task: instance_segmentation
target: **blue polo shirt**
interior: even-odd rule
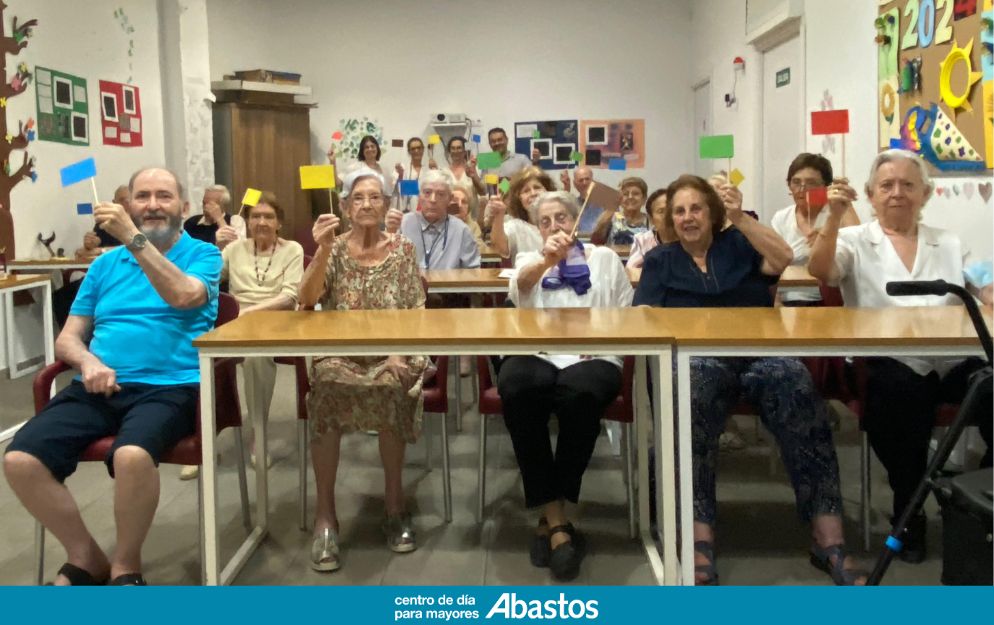
[[[186,274],[201,280],[207,289],[207,302],[199,307],[183,310],[172,307],[161,298],[132,254],[126,247],[120,246],[97,257],[88,270],[70,311],[71,315],[92,317],[94,332],[88,349],[105,364],[115,370],[118,383],[140,383],[158,385],[190,384],[199,382],[199,367],[197,350],[192,346],[192,339],[212,329],[217,313],[219,280],[222,263],[221,254],[215,246],[194,239],[184,232],[179,239],[165,254],[166,258]]]
[[[778,281],[779,276],[768,276],[760,272],[763,258],[736,227],[730,227],[716,235],[707,254],[708,273],[701,271],[691,257],[678,242],[659,245],[646,254],[639,284],[632,305],[648,305],[662,307],[771,307],[773,303],[770,287]]]

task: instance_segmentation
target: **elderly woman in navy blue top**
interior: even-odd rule
[[[794,490],[800,517],[811,522],[814,543],[811,549],[811,562],[828,573],[837,584],[863,583],[865,573],[853,569],[844,549],[837,459],[823,401],[816,393],[809,372],[798,360],[787,358],[694,358],[691,363],[695,559],[697,584],[717,583],[713,549],[716,512],[715,478],[719,436],[740,394],[756,407],[765,426],[776,438]],[[792,249],[776,232],[742,213],[740,191],[727,183],[714,190],[705,179],[685,174],[669,186],[667,224],[678,239],[648,251],[634,304],[667,307],[772,307],[771,287],[792,260]],[[722,230],[726,216],[732,225]]]

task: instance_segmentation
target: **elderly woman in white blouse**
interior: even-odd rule
[[[600,429],[600,417],[622,388],[621,360],[614,357],[552,356],[512,356],[502,362],[497,385],[503,404],[505,421],[521,472],[527,508],[540,508],[542,513],[530,552],[532,565],[550,568],[555,579],[568,580],[576,578],[585,549],[583,538],[566,517],[565,501],[577,503],[582,479]],[[580,210],[574,197],[564,192],[547,192],[540,195],[529,208],[531,221],[537,225],[544,242],[541,250],[519,254],[518,272],[510,285],[510,298],[521,308],[573,308],[628,307],[634,294],[620,258],[609,247],[584,247],[570,236]],[[550,443],[548,423],[552,413],[557,415],[559,435],[554,449]]]
[[[828,190],[829,214],[812,246],[808,269],[813,276],[834,286],[840,286],[846,306],[861,307],[922,306],[954,305],[959,301],[953,296],[892,297],[886,293],[886,283],[895,281],[940,279],[963,286],[963,248],[956,234],[921,224],[922,211],[934,188],[924,162],[915,154],[904,150],[887,150],[876,156],[865,189],[875,213],[875,219],[865,224],[839,229],[856,196],[855,190],[841,181],[831,185]],[[886,468],[893,493],[893,513],[896,518],[904,510],[925,471],[929,441],[938,403],[963,399],[968,375],[983,364],[977,359],[903,358],[867,358],[867,393],[863,424],[875,453]],[[925,557],[925,516],[913,517],[905,530],[900,557],[907,562],[920,563]],[[990,446],[990,418],[986,418],[980,429]]]
[[[246,220],[249,238],[236,241],[226,246],[222,253],[223,261],[221,280],[228,282],[228,292],[239,302],[239,316],[262,310],[292,310],[297,306],[298,288],[303,275],[303,249],[299,243],[279,236],[285,216],[284,211],[274,194],[264,191],[256,206],[247,208]],[[249,415],[267,421],[275,385],[276,365],[272,357],[247,357],[243,359],[244,391]],[[192,479],[198,475],[198,466],[189,466],[181,470],[180,479]],[[271,464],[271,458],[266,454],[266,464]],[[256,455],[254,450],[251,457],[254,465]]]

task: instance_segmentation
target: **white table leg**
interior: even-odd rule
[[[51,364],[55,361],[54,348],[54,325],[52,299],[52,286],[51,282],[46,282],[42,284],[43,306],[43,321],[44,341],[45,365]]]
[[[255,465],[257,494],[256,509],[256,527],[264,531],[268,526],[268,464],[267,460],[268,446],[268,419],[263,418],[262,409],[265,400],[261,395],[261,385],[255,384],[252,391],[255,395],[255,399],[252,405],[255,409],[254,413],[249,415],[252,422],[255,435],[255,449],[256,461]]]
[[[682,581],[684,585],[694,585],[693,520],[693,478],[692,439],[690,357],[685,353],[678,353],[677,358],[678,435],[680,516],[681,540],[681,565]]]
[[[656,476],[657,524],[661,529],[661,535],[667,584],[675,586],[680,578],[678,574],[679,561],[676,548],[680,526],[677,524],[676,504],[678,493],[676,482],[676,463],[674,439],[674,423],[672,375],[672,352],[668,351],[654,365],[654,402],[657,407],[658,426],[656,430],[656,457],[655,470]]]
[[[13,379],[18,376],[18,371],[14,351],[14,321],[13,290],[6,290],[3,294],[5,329],[4,338],[9,378]]]
[[[200,356],[200,407],[202,442],[202,492],[201,513],[203,517],[203,531],[205,582],[209,586],[219,585],[220,569],[217,518],[218,505],[217,498],[216,461],[215,445],[216,441],[216,430],[213,363],[210,357]]]
[[[660,555],[652,535],[649,515],[650,507],[649,499],[648,446],[650,434],[653,430],[653,421],[648,399],[646,357],[638,356],[635,361],[634,381],[635,417],[635,434],[637,442],[637,476],[631,476],[632,480],[638,478],[638,519],[641,539],[654,576],[658,584],[664,584],[668,581],[665,571],[666,560],[660,560]]]

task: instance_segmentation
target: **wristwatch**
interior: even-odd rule
[[[148,242],[147,236],[140,232],[135,234],[131,240],[125,247],[133,252],[139,251],[145,248]]]

